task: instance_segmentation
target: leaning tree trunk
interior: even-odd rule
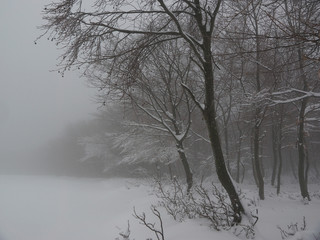
[[[241,214],[244,213],[244,209],[240,200],[237,192],[230,175],[227,169],[224,158],[216,118],[216,114],[214,94],[214,85],[213,66],[211,50],[211,42],[210,38],[204,38],[203,49],[204,47],[204,57],[205,61],[203,64],[204,68],[205,88],[205,108],[203,111],[204,118],[208,129],[209,137],[215,160],[216,171],[219,179],[222,185],[228,193],[234,213],[234,223],[240,223],[242,218]]]
[[[206,13],[207,9],[203,9],[200,0],[195,0],[191,2],[187,1],[191,5],[194,12],[193,16],[198,26],[202,41],[198,48],[190,37],[184,34],[175,15],[166,8],[163,1],[158,1],[170,15],[173,20],[177,25],[177,27],[182,36],[190,45],[199,60],[199,65],[204,77],[204,93],[205,97],[204,106],[199,103],[191,91],[187,89],[195,101],[195,102],[201,110],[207,126],[209,138],[214,156],[216,170],[219,180],[226,191],[230,200],[234,214],[233,223],[236,224],[240,223],[242,219],[242,214],[244,214],[244,209],[231,177],[227,169],[222,149],[216,117],[215,98],[214,79],[213,68],[214,66],[212,48],[212,37],[216,19],[222,0],[218,0],[215,8],[213,12],[209,10],[210,14]]]
[[[216,120],[215,119],[215,115],[212,110],[208,109],[205,112],[205,117],[207,125],[209,132],[209,137],[211,142],[211,146],[214,154],[215,160],[216,171],[219,179],[222,185],[228,193],[234,212],[234,223],[241,223],[241,213],[244,213],[244,209],[240,200],[237,192],[233,183],[230,175],[227,169],[224,159],[223,153],[221,147]]]

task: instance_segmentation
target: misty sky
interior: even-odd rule
[[[67,73],[63,79],[58,73],[49,71],[55,69],[59,53],[54,44],[44,38],[35,45],[34,41],[42,32],[36,27],[42,24],[41,10],[48,0],[1,0],[0,15],[0,135],[0,162],[14,156],[22,155],[60,134],[66,125],[76,121],[88,119],[90,113],[94,112],[98,106],[94,101],[94,90],[87,87],[84,79],[79,79],[79,73],[73,72]]]

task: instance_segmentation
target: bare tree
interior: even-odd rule
[[[297,110],[297,140],[296,144],[298,151],[299,160],[298,165],[298,175],[300,188],[302,197],[310,200],[307,183],[309,164],[307,156],[306,131],[305,129],[307,109],[311,98],[320,95],[312,92],[318,87],[318,84],[312,80],[316,79],[317,77],[314,71],[311,67],[314,63],[317,55],[319,52],[319,37],[314,35],[314,31],[320,26],[316,23],[319,19],[319,14],[318,14],[320,5],[318,1],[312,1],[300,2],[287,0],[277,6],[282,13],[283,11],[285,21],[281,23],[273,18],[271,18],[277,25],[282,32],[282,37],[290,40],[291,46],[289,50],[292,51],[292,56],[294,62],[291,61],[291,66],[288,75],[293,78],[289,88],[283,91],[279,91],[275,96],[282,99],[275,102],[280,103],[294,104]]]
[[[130,1],[109,1],[97,0],[92,7],[84,5],[82,0],[62,0],[58,2],[49,4],[44,10],[44,18],[47,22],[43,27],[47,36],[61,45],[64,50],[61,64],[63,72],[73,66],[89,68],[93,64],[103,61],[109,61],[114,67],[123,61],[123,56],[134,56],[137,60],[144,57],[152,47],[162,42],[178,39],[186,43],[192,54],[191,60],[197,67],[203,78],[204,102],[201,104],[197,96],[187,84],[182,85],[202,112],[207,125],[208,133],[215,160],[217,176],[229,195],[234,212],[234,223],[240,223],[244,209],[226,166],[223,154],[218,128],[215,98],[216,94],[214,72],[215,65],[213,51],[213,38],[217,18],[222,0],[213,1],[185,0],[166,1],[162,0],[151,1],[141,0],[134,3]],[[105,71],[112,76],[112,67]],[[129,79],[128,84],[133,80]]]
[[[195,106],[190,97],[181,86],[182,82],[192,84],[193,77],[190,70],[190,60],[186,57],[189,54],[184,51],[184,46],[179,46],[179,41],[170,41],[172,42],[161,43],[156,47],[154,47],[151,53],[139,62],[135,60],[119,68],[114,66],[114,71],[118,77],[116,85],[108,85],[107,93],[102,93],[101,97],[104,102],[108,92],[113,91],[120,92],[123,96],[121,100],[130,102],[139,115],[145,116],[146,121],[139,117],[139,122],[133,122],[126,124],[138,128],[147,128],[158,133],[166,134],[174,140],[186,177],[186,181],[188,186],[187,192],[189,192],[193,183],[193,174],[188,159],[184,143],[188,136],[191,125],[191,116]],[[91,70],[91,82],[98,88],[104,88],[108,79],[104,78],[105,74],[104,70],[106,66],[102,65]],[[134,79],[129,86],[125,84],[118,83],[126,82],[128,78]],[[134,65],[134,71],[129,68]]]

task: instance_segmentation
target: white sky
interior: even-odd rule
[[[0,15],[0,166],[2,161],[13,155],[22,154],[40,145],[61,133],[66,125],[75,121],[89,119],[89,113],[94,112],[98,106],[94,101],[94,90],[87,87],[84,79],[79,79],[77,72],[67,73],[63,79],[58,73],[49,71],[55,68],[59,54],[54,44],[44,38],[35,45],[34,41],[41,32],[37,28],[42,22],[41,11],[48,0],[1,0]]]

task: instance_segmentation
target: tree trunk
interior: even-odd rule
[[[236,182],[239,183],[240,183],[240,163],[241,159],[240,150],[238,150],[237,157],[237,165],[236,178]]]
[[[319,175],[320,176],[318,168],[316,159],[314,158],[313,162],[312,160],[314,171],[315,169],[316,174],[316,178],[319,179]]]
[[[257,178],[259,191],[259,196],[261,200],[264,200],[264,183],[262,169],[259,155],[260,151],[260,128],[263,116],[261,114],[261,107],[257,106],[255,110],[254,141],[254,160]],[[261,58],[260,53],[260,45],[259,24],[259,20],[256,12],[255,10],[253,11],[254,23],[255,36],[256,46],[256,62],[257,60],[256,67],[256,90],[258,94],[261,90],[260,74],[261,72],[260,62]]]
[[[282,165],[283,164],[282,153],[282,147],[281,140],[280,140],[277,145],[277,150],[279,158],[279,166],[277,176],[277,195],[279,195],[280,191],[281,181]],[[281,133],[279,133],[280,135],[279,139],[281,139]]]
[[[282,135],[283,117],[284,117],[283,112],[283,105],[281,105],[280,108],[280,117],[278,127],[276,132],[274,133],[277,135],[276,140],[277,138],[276,147],[279,159],[279,166],[277,176],[277,194],[278,196],[280,192],[281,180],[282,168],[283,164],[282,151],[282,141],[283,137]]]
[[[298,173],[299,183],[301,194],[301,195],[304,199],[306,198],[310,201],[310,197],[308,191],[305,175],[305,149],[304,128],[304,118],[305,110],[307,103],[307,98],[304,98],[302,101],[300,110],[299,114],[298,133],[298,154],[299,158],[298,167]]]
[[[253,138],[254,140],[253,132],[251,137],[250,144],[251,157],[252,167],[252,171],[254,180],[257,187],[259,188],[258,180],[256,170],[254,152],[254,146],[253,141],[254,143]]]
[[[290,165],[292,172],[293,175],[295,179],[298,179],[295,169],[295,165],[293,161],[292,155],[292,151],[290,149],[289,153]]]
[[[236,179],[237,183],[240,183],[240,169],[241,157],[241,153],[242,137],[242,132],[240,128],[239,130],[239,141],[238,145],[237,160],[237,166]]]
[[[221,147],[220,140],[218,133],[217,125],[214,112],[209,109],[205,113],[205,117],[207,125],[209,132],[209,137],[211,142],[211,146],[214,154],[215,160],[216,171],[219,179],[222,185],[228,193],[234,213],[234,223],[240,223],[242,218],[240,214],[244,213],[244,209],[238,195],[226,166],[224,159],[223,154]]]
[[[243,183],[245,175],[245,166],[242,162],[241,164],[243,168],[243,171],[242,176],[241,183]]]
[[[307,106],[308,100],[308,98],[304,98],[301,102],[301,105],[299,113],[298,132],[298,153],[299,157],[298,170],[299,183],[302,197],[305,199],[306,197],[310,202],[310,197],[308,192],[308,188],[306,178],[305,172],[306,158],[306,154],[305,149],[306,151],[305,136],[304,126],[305,122],[305,111]],[[302,57],[303,55],[302,50],[300,45],[298,48],[299,67],[300,77],[303,83],[303,89],[304,91],[308,91],[308,86],[306,76],[304,72],[304,65]]]
[[[225,157],[226,155],[225,159],[226,157],[227,167],[228,170],[231,174],[230,165],[229,150],[229,145],[228,134],[228,130],[226,125],[224,128],[224,132],[225,146]],[[227,125],[226,120],[225,123]]]
[[[254,127],[254,159],[255,167],[258,183],[259,192],[259,196],[261,200],[264,200],[264,182],[261,170],[260,163],[259,150],[260,142],[259,144],[260,134],[260,127],[256,124]]]
[[[190,168],[186,155],[184,149],[182,142],[178,141],[177,144],[178,153],[180,157],[184,170],[186,178],[187,186],[187,193],[189,193],[192,187],[193,183],[193,175]]]
[[[276,129],[274,121],[273,120],[272,131],[272,141],[273,159],[272,175],[271,180],[271,185],[274,186],[275,182],[276,175],[277,173],[278,157],[277,146],[276,148],[277,142],[277,138]]]
[[[205,62],[203,64],[204,69],[205,87],[205,108],[203,111],[205,121],[208,129],[209,137],[215,160],[216,171],[219,179],[222,185],[228,193],[234,213],[234,217],[233,221],[235,224],[240,223],[242,218],[241,214],[244,214],[244,209],[238,195],[230,175],[227,169],[224,158],[216,118],[215,98],[213,68],[213,64],[211,50],[211,39],[209,36],[203,38],[203,46],[204,58]]]
[[[220,182],[228,194],[234,212],[233,221],[234,225],[240,223],[242,219],[242,214],[244,214],[244,209],[230,175],[227,169],[222,149],[216,118],[214,76],[214,66],[212,50],[212,36],[215,23],[215,19],[222,1],[218,0],[215,9],[210,17],[212,20],[204,19],[203,10],[199,0],[195,0],[193,3],[194,15],[196,21],[201,35],[202,41],[200,48],[202,53],[198,55],[200,61],[204,79],[204,93],[205,97],[204,106],[200,106],[207,126],[209,138],[211,143],[211,147],[214,155],[216,171]],[[188,37],[188,41],[191,41]]]
[[[265,171],[263,159],[263,145],[264,144],[260,143],[262,140],[259,141],[260,146],[259,145],[260,152],[259,156],[260,166],[262,177],[265,178]]]
[[[306,161],[305,176],[305,181],[307,189],[308,192],[308,177],[310,164],[309,159],[309,155],[307,146],[305,144],[305,153]]]

